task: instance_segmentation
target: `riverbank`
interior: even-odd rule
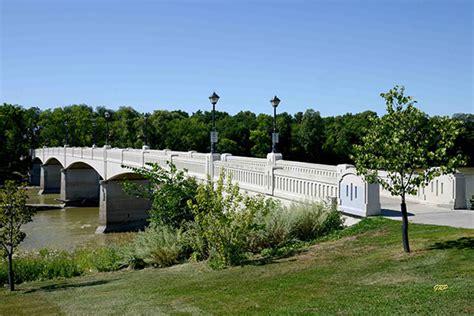
[[[264,314],[275,313],[358,314],[472,314],[474,310],[472,282],[474,278],[474,230],[414,224],[410,225],[411,254],[404,254],[401,245],[400,222],[378,218],[365,220],[341,233],[338,238],[320,243],[293,257],[276,260],[269,264],[234,267],[218,271],[212,270],[204,263],[187,263],[163,269],[150,268],[137,271],[121,271],[109,273],[98,273],[71,279],[21,284],[14,294],[0,289],[1,314],[92,314],[115,313],[122,314],[197,313],[234,314],[251,313]]]

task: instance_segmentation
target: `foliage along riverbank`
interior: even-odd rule
[[[97,273],[70,279],[27,283],[20,285],[18,291],[11,293],[0,289],[1,314],[93,314],[112,313],[157,314],[161,313],[268,314],[300,313],[305,314],[428,314],[451,315],[470,314],[474,312],[472,281],[474,277],[474,230],[415,224],[411,225],[412,254],[403,254],[400,242],[400,222],[381,218],[368,218],[353,226],[333,234],[289,258],[272,259],[270,264],[255,263],[221,270],[213,270],[203,263],[187,263],[167,268]]]
[[[294,206],[290,209],[278,209],[264,217],[253,217],[250,225],[260,228],[252,232],[251,228],[240,232],[248,235],[240,235],[241,240],[229,240],[230,244],[226,245],[223,251],[234,250],[229,259],[240,261],[220,261],[221,257],[215,257],[218,250],[210,248],[211,256],[206,253],[206,241],[202,231],[198,225],[189,223],[190,227],[186,231],[164,225],[152,225],[143,232],[137,233],[133,239],[129,242],[130,236],[118,241],[115,245],[98,247],[81,247],[73,251],[67,251],[44,249],[37,251],[21,252],[14,257],[15,283],[19,283],[59,278],[68,278],[97,272],[114,271],[125,268],[134,269],[140,269],[146,267],[164,267],[188,261],[208,260],[209,264],[215,268],[222,268],[229,264],[244,263],[249,260],[256,260],[267,261],[272,258],[289,255],[317,239],[342,228],[342,219],[337,211],[326,208],[321,204],[306,205]],[[8,280],[8,273],[6,260],[0,259],[0,284],[6,284]],[[260,245],[265,242],[264,237],[267,241],[267,248]],[[261,221],[267,221],[269,225],[263,225]],[[198,248],[201,253],[195,253]]]

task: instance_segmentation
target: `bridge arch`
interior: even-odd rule
[[[40,177],[39,181],[40,189],[40,194],[47,193],[60,193],[61,183],[61,171],[63,168],[63,164],[57,158],[53,157],[49,157],[48,159],[44,159],[45,161],[40,165]],[[40,162],[43,160],[38,158]]]
[[[78,161],[78,162],[71,163],[65,168],[61,170],[61,200],[65,201],[66,205],[74,205],[89,206],[98,205],[99,201],[99,193],[100,181],[103,179],[97,170],[92,166],[87,163]]]
[[[44,163],[43,161],[43,165],[60,165],[62,169],[63,167],[63,165],[60,160],[55,157],[49,157]]]
[[[146,224],[149,217],[149,211],[151,207],[151,201],[146,199],[135,197],[125,192],[123,186],[126,181],[141,185],[145,185],[149,182],[139,174],[127,171],[127,172],[118,173],[104,181],[100,181],[99,226],[96,232],[101,232],[118,231],[143,228]]]

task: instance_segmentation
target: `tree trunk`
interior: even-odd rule
[[[401,208],[402,216],[402,233],[404,252],[409,253],[410,251],[408,235],[408,218],[406,205],[405,200],[405,196],[402,196]]]
[[[14,276],[12,260],[12,254],[10,251],[8,254],[8,278],[10,287],[10,291],[14,291]]]

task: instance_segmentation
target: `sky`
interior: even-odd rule
[[[316,0],[272,1],[206,0],[128,1],[96,0],[0,0],[0,102],[48,108],[79,104],[116,108],[129,105],[143,113],[160,109],[192,112],[211,109],[208,97],[214,90],[221,96],[216,109],[234,114],[242,110],[272,114],[270,100],[275,94],[282,100],[277,111],[293,113],[313,109],[325,116],[360,112],[368,110],[385,113],[385,102],[379,95],[396,85],[405,85],[407,94],[415,97],[421,109],[431,115],[451,115],[455,113],[474,113],[473,56],[473,1],[465,0],[426,1],[412,0]]]

